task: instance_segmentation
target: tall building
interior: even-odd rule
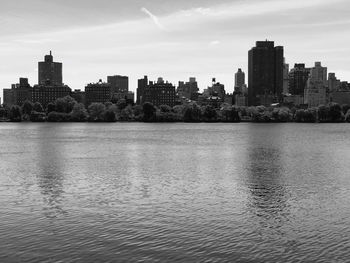
[[[63,84],[62,79],[62,63],[54,62],[53,59],[52,53],[50,50],[50,54],[45,56],[45,62],[39,62],[38,64],[39,70],[38,68],[39,76],[38,85],[34,85],[32,89],[32,101],[33,103],[37,102],[41,103],[43,107],[46,107],[48,103],[53,102],[57,99],[60,98],[71,95],[71,90],[69,86]]]
[[[308,105],[308,107],[317,107],[317,106],[326,104],[328,102],[327,95],[327,68],[321,66],[321,62],[316,62],[314,67],[310,69],[310,75],[307,82],[306,88],[304,91],[304,103]]]
[[[321,64],[321,62],[315,62],[315,66],[314,67],[310,69],[310,78],[317,81],[321,81],[326,87],[327,85],[327,67],[323,67]]]
[[[285,95],[289,93],[289,64],[288,64],[284,62],[283,65],[283,94],[285,94]]]
[[[108,76],[107,79],[107,83],[109,83],[111,85],[112,93],[125,93],[127,94],[129,90],[129,80],[128,76],[124,76],[116,75],[114,76]]]
[[[112,89],[110,84],[108,83],[102,82],[101,78],[98,83],[92,83],[88,84],[85,88],[85,100],[87,108],[90,104],[95,103],[104,103],[110,101],[112,97]]]
[[[148,85],[149,84],[148,81],[148,77],[146,76],[145,75],[143,79],[138,79],[137,95],[136,104],[140,105],[141,104],[142,104],[143,99],[144,95],[144,91]]]
[[[195,77],[191,77],[188,82],[179,81],[179,84],[177,90],[178,96],[181,98],[185,98],[189,100],[197,101],[198,99],[198,90],[199,92],[198,84]]]
[[[171,83],[165,82],[162,78],[158,78],[158,80],[156,83],[150,82],[148,86],[144,89],[143,94],[141,101],[141,105],[142,104],[146,102],[149,102],[158,107],[162,105],[167,105],[171,107],[175,106],[175,102],[176,96],[175,88]]]
[[[255,46],[248,53],[248,104],[257,106],[261,104],[268,105],[275,102],[281,101],[283,89],[283,73],[284,51],[283,46],[274,46],[274,41],[257,41]]]
[[[299,63],[300,64],[295,64],[293,69],[290,70],[289,75],[289,93],[293,95],[299,95],[303,96],[304,94],[304,90],[305,90],[308,78],[309,78],[310,70],[309,68],[305,68],[305,64]]]
[[[38,84],[41,85],[63,86],[62,77],[62,63],[57,62],[53,62],[53,58],[52,53],[50,50],[50,54],[45,56],[45,58],[43,62],[39,62],[38,65],[39,68],[38,73]]]
[[[341,81],[336,78],[335,73],[329,73],[328,76],[328,88],[330,92],[338,91],[340,87]]]
[[[236,74],[235,72],[235,82],[234,91],[237,93],[242,93],[243,91],[242,92],[243,87],[245,84],[245,74],[240,67],[237,72]]]

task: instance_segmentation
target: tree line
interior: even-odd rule
[[[14,105],[9,107],[5,106],[0,107],[0,120],[16,122],[24,121],[41,122],[130,122],[134,121],[139,122],[239,122],[243,121],[260,122],[305,122],[309,123],[322,122],[350,122],[350,106],[346,104],[342,105],[332,103],[313,108],[304,109],[294,107],[290,108],[286,107],[267,107],[263,106],[249,107],[237,107],[224,103],[217,107],[210,105],[205,105],[201,106],[194,102],[184,105],[177,105],[173,107],[163,105],[156,107],[151,103],[147,102],[142,105],[135,105],[127,104],[126,100],[121,99],[114,103],[110,102],[102,103],[93,103],[86,108],[84,104],[79,103],[69,96],[66,96],[48,104],[45,110],[39,102],[33,103],[29,101],[25,101],[22,106]]]

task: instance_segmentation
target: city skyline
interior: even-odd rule
[[[0,12],[5,25],[1,30],[1,49],[7,52],[1,52],[1,68],[0,89],[7,88],[21,77],[26,77],[32,85],[37,83],[37,62],[42,60],[42,56],[52,50],[56,61],[63,62],[63,82],[73,89],[84,89],[86,84],[107,76],[119,74],[129,76],[130,80],[130,90],[136,91],[138,79],[147,74],[151,80],[161,76],[175,84],[180,80],[196,77],[201,91],[210,85],[212,77],[224,84],[227,91],[232,92],[234,88],[234,74],[240,67],[247,75],[248,50],[254,45],[255,41],[268,39],[285,48],[286,64],[303,63],[310,67],[318,60],[340,79],[350,81],[350,68],[346,56],[350,50],[346,43],[350,20],[343,20],[350,6],[345,0],[329,1],[320,0],[291,2],[285,1],[218,1],[214,4],[209,1],[192,1],[172,3],[165,1],[130,1],[122,4],[122,12],[118,8],[122,1],[76,1],[70,3],[63,1],[23,1],[21,5],[16,5],[6,0]],[[87,18],[93,14],[93,19]]]

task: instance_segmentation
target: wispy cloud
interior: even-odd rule
[[[157,16],[156,16],[147,9],[144,6],[143,8],[142,6],[141,11],[147,15],[152,19],[154,23],[159,29],[164,30],[165,30],[165,28],[160,22]]]
[[[212,46],[220,44],[220,41],[216,40],[212,41],[208,44],[211,46]]]

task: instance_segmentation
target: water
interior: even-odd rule
[[[0,131],[0,262],[350,262],[350,161],[349,124],[144,124],[140,123],[92,124],[63,124],[1,123]]]

